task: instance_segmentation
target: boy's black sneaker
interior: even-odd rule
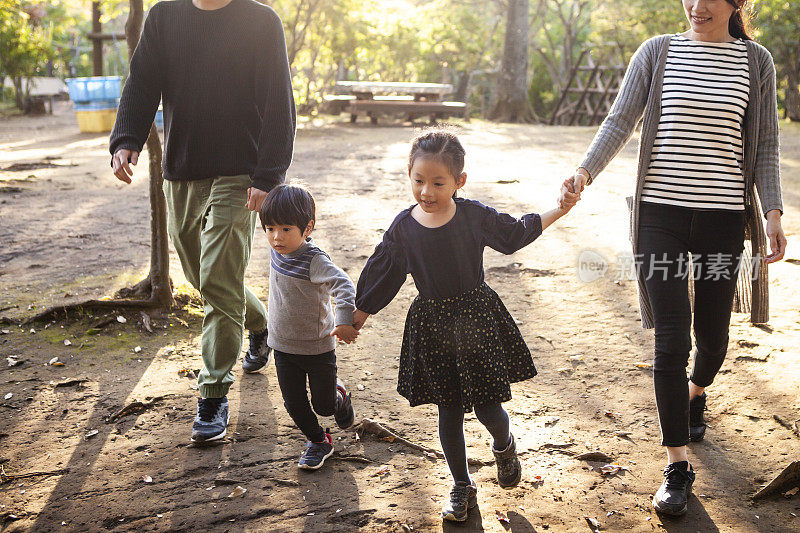
[[[702,395],[694,397],[689,403],[689,437],[690,441],[697,442],[702,441],[706,430],[706,426],[704,418],[704,412],[706,408],[706,401],[707,397],[704,391]]]
[[[652,502],[656,511],[667,515],[680,516],[686,513],[688,500],[691,490],[692,485],[695,479],[695,474],[688,462],[682,461],[669,464],[664,470],[665,480],[660,487],[654,496]]]
[[[477,505],[477,488],[474,482],[470,485],[458,484],[453,485],[449,495],[449,499],[442,509],[441,513],[443,520],[462,522],[466,520],[468,516],[469,510]]]
[[[509,488],[518,485],[521,479],[521,465],[516,453],[516,448],[514,436],[510,433],[510,441],[505,450],[497,451],[492,446],[492,452],[495,457],[497,469],[497,476],[498,484],[503,488]]]
[[[229,419],[229,410],[227,397],[220,398],[202,398],[198,399],[197,411],[192,430],[191,440],[194,442],[206,442],[219,440],[225,438]]]
[[[332,442],[332,437],[327,431],[322,442],[314,442],[308,441],[306,444],[306,449],[299,460],[298,467],[302,469],[315,470],[323,466],[326,459],[332,455],[334,450]]]
[[[264,367],[269,364],[272,354],[272,349],[267,345],[268,332],[266,328],[263,332],[249,332],[249,347],[243,360],[242,365],[244,373],[254,373],[260,370]]]
[[[336,406],[334,416],[336,422],[339,428],[344,429],[350,428],[353,424],[355,420],[355,415],[351,400],[351,396],[346,390],[343,382],[337,378],[337,393]]]

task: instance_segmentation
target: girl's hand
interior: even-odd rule
[[[354,315],[354,321],[353,326],[356,330],[360,330],[364,325],[367,319],[370,315],[360,310],[356,309]]]
[[[770,248],[772,253],[765,258],[765,263],[768,264],[777,262],[784,258],[787,245],[787,241],[781,223],[781,214],[778,209],[767,212],[766,234],[769,240]]]
[[[332,337],[338,337],[338,339],[348,344],[354,342],[359,334],[357,330],[353,326],[344,324],[342,325],[336,326],[330,335]]]
[[[565,213],[575,206],[580,199],[580,192],[575,193],[575,186],[573,177],[568,178],[562,183],[560,195],[558,201],[559,209]]]

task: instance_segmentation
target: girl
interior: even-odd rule
[[[730,320],[738,276],[753,276],[751,297],[740,293],[740,303],[751,299],[753,323],[767,322],[768,280],[757,263],[751,268],[736,269],[745,236],[751,240],[754,258],[766,256],[765,264],[781,260],[787,244],[781,225],[782,206],[778,151],[778,122],[773,61],[768,51],[749,39],[743,14],[745,0],[682,0],[691,29],[682,34],[658,36],[645,42],[632,58],[616,100],[573,179],[573,188],[562,187],[562,204],[575,204],[574,196],[597,176],[626,143],[639,119],[644,116],[639,153],[638,175],[631,220],[634,255],[643,261],[638,270],[642,325],[655,328],[654,376],[656,401],[667,462],[664,482],[652,499],[656,511],[676,515],[684,514],[695,474],[688,462],[686,443],[704,439],[705,388],[711,385],[726,356]],[[685,370],[690,354],[692,321],[697,350],[688,384]],[[691,252],[693,267],[694,305],[692,314],[686,260]],[[773,253],[765,254],[767,238]],[[760,218],[766,217],[766,235]]]
[[[413,406],[430,403],[438,405],[440,442],[455,483],[441,513],[445,520],[466,521],[469,509],[476,505],[477,488],[468,473],[463,426],[464,413],[475,409],[476,416],[493,436],[492,451],[496,458],[498,483],[503,487],[512,487],[520,483],[521,471],[508,415],[500,403],[511,399],[510,383],[529,379],[537,374],[531,355],[514,321],[495,292],[484,283],[483,250],[486,246],[509,255],[535,240],[542,231],[567,212],[568,208],[552,210],[542,215],[528,214],[518,220],[473,200],[457,198],[456,191],[465,185],[464,150],[456,135],[443,131],[430,131],[413,140],[407,171],[416,204],[397,216],[364,268],[357,285],[355,327],[360,328],[369,315],[376,313],[390,303],[410,272],[420,293],[413,302],[407,316],[400,360],[398,391]]]

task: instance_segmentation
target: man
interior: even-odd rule
[[[244,328],[249,331],[250,346],[243,367],[254,372],[269,362],[266,307],[244,284],[244,274],[249,260],[257,212],[270,189],[283,181],[291,161],[296,123],[295,108],[283,29],[279,16],[270,8],[251,0],[176,0],[157,3],[150,11],[139,43],[133,55],[110,142],[114,174],[124,183],[130,183],[133,172],[129,164],[136,165],[159,104],[163,100],[165,143],[163,170],[169,232],[187,280],[199,291],[205,305],[201,346],[204,366],[198,378],[200,396],[192,432],[193,442],[224,439],[229,418],[227,392],[234,379],[231,371],[241,350]]]

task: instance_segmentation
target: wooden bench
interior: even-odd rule
[[[351,124],[356,122],[359,114],[366,114],[373,124],[377,124],[379,115],[401,114],[411,121],[420,116],[430,116],[431,122],[450,116],[465,116],[466,104],[462,102],[441,102],[441,96],[452,93],[452,86],[445,84],[375,82],[337,82],[335,89],[337,94],[328,95],[324,97],[327,109],[335,115],[344,111],[349,112]]]

